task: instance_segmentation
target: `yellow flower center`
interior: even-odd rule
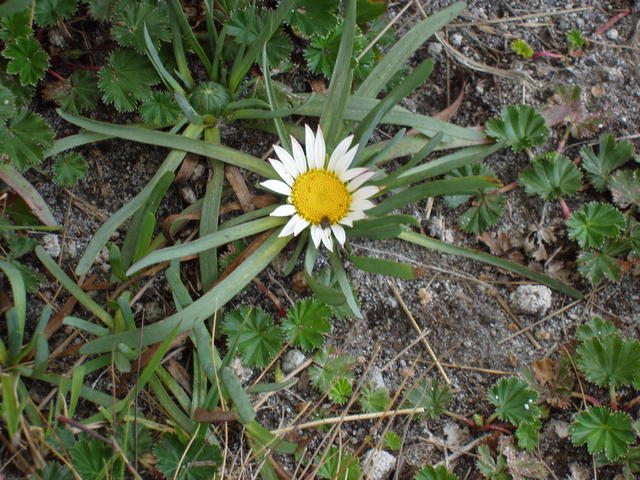
[[[334,172],[322,169],[312,169],[298,176],[293,184],[291,198],[298,214],[312,224],[325,226],[335,224],[348,214],[351,203],[351,197],[345,185]]]

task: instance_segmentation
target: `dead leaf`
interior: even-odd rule
[[[224,168],[225,177],[229,182],[244,212],[252,211],[255,207],[252,196],[247,187],[244,178],[240,172],[239,168],[234,165],[230,165],[226,164]]]
[[[545,358],[533,360],[532,367],[534,375],[539,384],[543,385],[547,385],[554,381],[556,377],[552,360],[547,357]]]
[[[326,82],[322,79],[315,79],[309,81],[312,91],[315,93],[326,94],[328,90],[327,89]]]
[[[437,114],[433,115],[434,118],[448,122],[457,112],[459,108],[464,97],[466,85],[465,81],[462,86],[461,90],[458,96],[454,102],[450,105]]]

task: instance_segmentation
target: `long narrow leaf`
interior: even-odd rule
[[[55,141],[53,147],[49,150],[45,152],[45,158],[56,155],[62,152],[76,147],[109,139],[113,137],[97,133],[87,132],[82,132],[77,134],[66,136]]]
[[[26,289],[22,275],[18,269],[10,263],[0,259],[0,270],[2,270],[6,276],[11,286],[14,306],[16,312],[19,330],[20,342],[22,341],[22,336],[24,331],[26,315]]]
[[[57,227],[58,223],[55,218],[48,205],[31,183],[22,176],[21,173],[9,164],[0,164],[0,179],[18,194],[25,202],[42,223],[50,227]]]
[[[348,258],[353,265],[362,270],[368,272],[377,273],[398,278],[407,279],[416,279],[414,268],[406,264],[378,258],[349,255]]]

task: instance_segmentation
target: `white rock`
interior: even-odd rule
[[[456,33],[452,35],[450,39],[451,40],[451,44],[455,47],[459,47],[462,45],[463,37],[460,33]]]
[[[590,473],[589,469],[582,465],[575,463],[571,463],[570,468],[571,476],[567,478],[570,480],[591,480],[592,477]]]
[[[383,450],[375,449],[370,449],[365,455],[361,465],[364,478],[368,480],[386,480],[395,468],[396,464],[396,458],[391,454]]]
[[[559,438],[564,439],[568,437],[569,435],[569,425],[568,423],[564,421],[558,420],[553,424],[554,430],[556,434]]]
[[[282,371],[287,374],[293,371],[301,365],[307,360],[306,356],[298,349],[294,349],[287,352],[284,356],[282,363]]]
[[[191,204],[195,203],[197,200],[196,196],[192,188],[188,186],[185,186],[180,189],[180,193],[183,199],[186,203]]]
[[[46,252],[52,257],[56,258],[60,256],[61,252],[61,248],[60,241],[58,235],[54,234],[47,234],[43,236],[43,247]]]
[[[387,388],[385,384],[384,379],[382,375],[382,373],[379,369],[374,367],[369,372],[367,376],[368,380],[373,383],[376,388]]]
[[[441,43],[436,41],[437,42],[431,42],[428,47],[428,51],[429,55],[434,56],[435,56],[441,53],[443,49],[443,47]]]
[[[542,315],[551,307],[552,299],[552,292],[548,287],[541,285],[524,285],[517,288],[510,296],[510,302],[512,309],[518,313],[534,315]]]
[[[619,32],[614,28],[611,29],[606,32],[606,34],[607,38],[613,41],[617,40],[619,37]]]
[[[252,370],[243,366],[240,357],[234,357],[230,363],[230,367],[234,373],[239,379],[243,385],[248,382],[252,375]]]

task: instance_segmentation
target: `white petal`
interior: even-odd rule
[[[362,185],[364,183],[376,175],[378,173],[375,171],[370,171],[372,172],[367,172],[353,179],[347,186],[348,192],[352,192]]]
[[[354,201],[357,201],[363,199],[367,199],[374,195],[380,191],[379,187],[375,186],[365,186],[356,191],[351,194]]]
[[[269,161],[276,172],[282,179],[286,183],[290,186],[294,185],[293,184],[293,177],[287,170],[285,166],[282,162],[273,159],[269,159]]]
[[[305,147],[307,162],[311,170],[317,168],[315,160],[315,137],[311,129],[308,125],[305,125]]]
[[[325,142],[323,136],[322,131],[320,127],[318,127],[316,137],[315,139],[314,152],[316,167],[322,170],[324,167],[326,152]]]
[[[312,225],[311,228],[311,237],[315,247],[318,248],[322,240],[321,241],[322,235],[322,229],[321,227],[316,225]]]
[[[371,169],[358,167],[359,168],[354,168],[346,170],[342,176],[340,177],[340,181],[347,182],[358,176],[371,171]]]
[[[305,219],[297,215],[298,216],[298,220],[294,227],[294,236],[296,236],[309,225],[309,222]]]
[[[329,251],[333,251],[333,243],[331,237],[331,232],[329,228],[328,228],[320,230],[322,234],[321,236],[322,242]]]
[[[344,175],[349,168],[357,152],[357,145],[344,154],[344,155],[337,159],[334,168],[335,173],[340,177]]]
[[[288,204],[284,204],[276,208],[270,215],[273,216],[281,217],[294,215],[296,212],[296,208],[292,205]]]
[[[291,140],[293,155],[297,169],[301,174],[306,172],[309,168],[308,169],[307,160],[304,151],[298,141],[291,135]]]
[[[277,145],[273,145],[274,150],[283,164],[286,168],[289,173],[294,177],[298,176],[299,171],[296,167],[296,163],[294,159],[291,154],[281,147]]]
[[[329,163],[327,168],[330,170],[334,170],[334,167],[337,161],[342,157],[343,157],[348,150],[352,140],[353,140],[353,135],[351,135],[341,141],[336,147],[332,153],[330,158]]]
[[[293,216],[292,217],[283,228],[280,234],[279,233],[279,237],[283,237],[288,236],[292,234],[298,218],[297,214]]]
[[[374,203],[368,200],[364,199],[360,199],[356,200],[354,199],[352,202],[350,207],[352,210],[361,211],[367,210],[376,206]]]
[[[330,227],[336,239],[340,245],[344,246],[344,245],[346,238],[346,234],[343,227],[342,226],[337,224],[334,224]]]
[[[351,212],[338,222],[341,224],[344,225],[351,227],[353,226],[353,222],[367,218],[367,215],[360,211],[355,211]]]
[[[291,187],[282,181],[278,180],[267,180],[263,182],[262,181],[261,185],[268,189],[283,195],[290,195],[292,191],[291,192]]]

